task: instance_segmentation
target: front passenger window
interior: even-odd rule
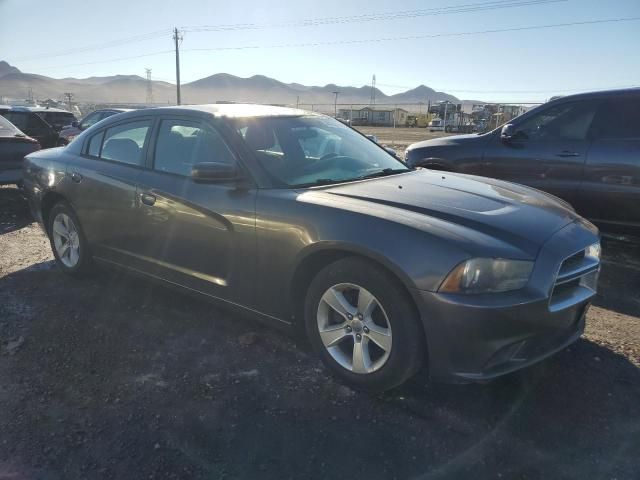
[[[177,174],[190,177],[192,168],[196,163],[213,162],[233,164],[236,159],[218,132],[209,126],[196,122],[185,120],[163,120],[161,123],[155,148],[154,169],[159,171]]]
[[[530,118],[517,126],[516,138],[520,140],[543,141],[552,140],[585,140],[596,112],[597,104],[590,102],[576,102],[557,105],[547,109]]]
[[[150,128],[150,120],[130,122],[112,127],[106,130],[100,158],[112,160],[133,165],[143,165],[142,153]]]

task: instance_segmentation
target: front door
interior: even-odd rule
[[[159,278],[224,299],[249,304],[255,251],[255,187],[240,186],[236,181],[220,183],[197,183],[190,177],[192,165],[204,162],[237,163],[236,157],[218,131],[206,122],[180,117],[163,117],[159,123],[148,167],[140,178],[139,189],[140,207],[139,226],[145,233],[145,241],[140,243],[139,261],[144,262],[144,270]]]
[[[483,175],[526,185],[551,193],[572,203],[576,200],[579,185],[582,179],[586,155],[589,145],[588,132],[594,117],[598,102],[586,101],[576,101],[558,104],[550,107],[541,107],[540,111],[519,121],[514,121],[515,135],[508,141],[503,141],[498,133],[492,138],[485,149],[483,161]]]
[[[604,101],[597,114],[592,130],[593,141],[588,154],[584,177],[576,207],[581,214],[605,226],[611,225],[640,227],[640,122],[638,118],[640,110],[640,97],[637,93],[609,98]]]

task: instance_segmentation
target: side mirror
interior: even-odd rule
[[[205,162],[196,164],[192,167],[191,176],[192,179],[197,182],[210,183],[235,180],[239,178],[239,173],[237,167],[226,163],[212,162]]]
[[[71,124],[71,126],[75,128],[79,128],[79,122],[77,121],[73,121]]]
[[[512,140],[516,133],[515,125],[511,124],[507,124],[502,127],[500,138],[503,143],[508,143]]]

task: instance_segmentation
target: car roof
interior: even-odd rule
[[[95,110],[89,113],[110,111],[122,113],[132,111],[134,111],[134,109],[122,108],[115,108],[110,107],[106,108],[100,108]]]
[[[640,94],[640,87],[632,87],[626,88],[605,90],[597,91],[585,92],[563,96],[554,97],[548,102],[563,102],[569,100],[576,100],[598,98],[603,97],[623,95],[632,94]]]
[[[32,112],[36,113],[41,112],[66,113],[73,115],[73,113],[66,110],[54,108],[40,107],[11,106],[7,105],[0,105],[0,109],[6,111],[28,112]]]
[[[299,116],[312,114],[312,112],[294,108],[287,107],[253,104],[216,104],[194,105],[187,105],[158,108],[154,108],[153,111],[173,112],[180,110],[197,111],[210,114],[216,117],[228,117],[232,118],[253,117]]]
[[[47,112],[62,113],[66,113],[72,115],[73,115],[73,113],[69,111],[62,109],[55,108],[39,107],[25,107],[27,108],[31,111],[36,112]]]

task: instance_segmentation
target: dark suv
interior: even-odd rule
[[[21,131],[30,137],[35,138],[43,148],[50,148],[66,144],[60,141],[59,131],[42,118],[41,114],[33,109],[28,107],[0,107],[0,115],[4,117],[17,127]]]
[[[524,114],[498,129],[483,134],[463,135],[429,140],[411,145],[406,152],[406,161],[409,165],[485,176],[517,182],[549,192],[571,203],[580,214],[605,227],[615,227],[636,232],[640,227],[640,88],[579,94],[555,99]]]
[[[57,131],[61,131],[65,127],[72,124],[74,122],[78,120],[73,113],[62,109],[42,107],[30,107],[29,110],[37,114]]]

